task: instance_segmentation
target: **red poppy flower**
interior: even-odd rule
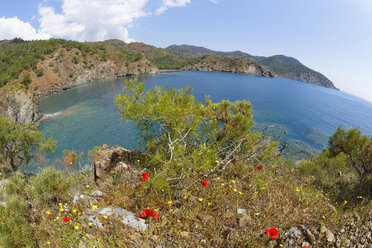
[[[142,187],[141,186],[141,184],[138,184],[138,188]]]
[[[226,190],[229,192],[231,192],[231,189],[229,188]]]
[[[277,165],[276,168],[279,169],[281,167]]]
[[[69,222],[70,220],[70,218],[68,217],[64,217],[63,221],[64,219],[64,222]]]
[[[306,245],[302,248],[308,248],[308,246]]]
[[[146,209],[143,214],[141,213],[139,213],[139,216],[142,218],[146,218],[152,216],[156,218],[154,219],[159,219],[160,215],[161,214],[155,214],[155,212],[151,209]]]
[[[147,181],[149,178],[149,176],[147,172],[145,172],[140,176],[142,176],[141,180],[143,181]]]
[[[257,169],[262,170],[263,167],[261,165],[256,167],[259,168]]]
[[[49,213],[48,216],[53,216],[53,214],[51,213]]]
[[[76,208],[76,204],[74,204],[74,208]]]
[[[200,183],[205,187],[208,187],[208,183],[204,180],[203,179]]]
[[[275,239],[279,237],[279,233],[277,229],[273,228],[269,229],[266,230],[267,235],[273,239]]]

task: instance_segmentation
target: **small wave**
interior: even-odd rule
[[[44,114],[42,118],[42,120],[45,119],[52,118],[57,116],[63,113],[63,111],[58,112],[49,114]]]

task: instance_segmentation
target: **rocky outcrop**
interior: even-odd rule
[[[38,68],[42,68],[44,73],[40,76],[35,72],[31,73],[31,78],[32,82],[29,86],[29,90],[33,92],[37,98],[53,94],[60,91],[80,86],[96,80],[111,79],[133,75],[154,74],[159,73],[158,69],[150,65],[150,63],[143,57],[137,61],[121,63],[110,60],[102,60],[102,58],[96,54],[82,55],[78,49],[68,50],[61,48],[53,55],[46,58],[38,64]]]
[[[0,90],[0,114],[5,117],[9,119],[18,123],[23,123],[32,122],[36,123],[40,120],[42,116],[39,111],[39,106],[36,101],[36,97],[31,93],[24,89],[11,89],[6,87]]]
[[[134,164],[140,157],[140,152],[132,151],[126,149],[121,147],[112,147],[104,145],[95,153],[94,160],[94,178],[97,183],[98,180],[105,181],[114,174],[116,176],[121,176],[125,174],[129,169],[128,164]]]
[[[24,77],[25,73],[30,73],[31,82],[28,87],[28,90],[19,87],[16,89],[15,84],[1,89],[0,96],[0,114],[3,116],[19,123],[30,122],[38,123],[42,116],[36,99],[49,95],[71,88],[80,86],[96,80],[111,79],[133,75],[151,74],[155,74],[160,71],[151,65],[144,57],[136,61],[119,63],[112,60],[104,60],[96,54],[83,55],[78,49],[74,49],[68,50],[64,48],[60,48],[56,52],[40,61],[37,67],[43,73],[37,73],[36,71],[28,72],[25,71],[20,74],[18,81]]]
[[[248,60],[239,58],[230,58],[214,56],[207,56],[196,64],[187,66],[182,69],[185,70],[209,71],[229,72],[246,74],[255,76],[272,77],[276,77],[276,74],[271,70],[266,67]]]

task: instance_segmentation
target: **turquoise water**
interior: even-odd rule
[[[193,87],[193,93],[201,102],[208,94],[215,103],[225,98],[231,101],[240,100],[247,100],[252,103],[254,111],[255,129],[261,130],[267,126],[271,126],[270,133],[275,139],[282,139],[284,130],[288,131],[288,143],[287,156],[294,159],[298,159],[307,155],[316,153],[327,145],[329,135],[333,133],[340,124],[343,128],[360,127],[365,134],[372,135],[372,104],[361,99],[343,92],[287,79],[255,77],[246,75],[214,72],[165,72],[158,75],[139,78],[145,83],[146,88],[169,84],[179,88],[189,86]],[[126,148],[140,150],[137,142],[139,134],[133,124],[123,121],[113,102],[114,96],[122,92],[124,79],[116,80],[100,81],[69,90],[41,99],[40,104],[41,111],[46,114],[54,113],[62,111],[60,115],[44,120],[39,128],[44,134],[46,138],[53,136],[58,142],[55,153],[48,155],[49,161],[62,158],[62,150],[72,150],[86,153],[94,147],[104,144],[122,146]]]

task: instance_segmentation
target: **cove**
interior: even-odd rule
[[[143,77],[139,77],[139,81],[144,82],[147,89],[152,88],[156,85],[170,85],[177,88],[192,86],[194,94],[198,100],[204,101],[205,96],[210,96],[212,101],[218,102],[224,99],[232,101],[245,100],[252,102],[256,130],[261,130],[269,126],[270,135],[275,139],[282,139],[284,130],[288,130],[286,156],[296,160],[315,153],[327,146],[328,138],[340,125],[345,128],[360,127],[365,134],[372,135],[372,103],[344,92],[283,78],[267,78],[238,74],[215,72],[175,71],[173,72],[163,72],[157,75]],[[72,150],[78,153],[86,153],[94,147],[106,144],[113,146],[117,145],[130,149],[141,150],[138,144],[139,133],[133,124],[126,122],[122,119],[113,102],[114,96],[123,92],[124,79],[120,79],[99,81],[43,98],[39,102],[42,113],[47,114],[60,113],[43,121],[39,128],[43,133],[45,138],[54,137],[58,142],[55,153],[49,154],[47,158],[49,162],[61,160],[63,150]]]

